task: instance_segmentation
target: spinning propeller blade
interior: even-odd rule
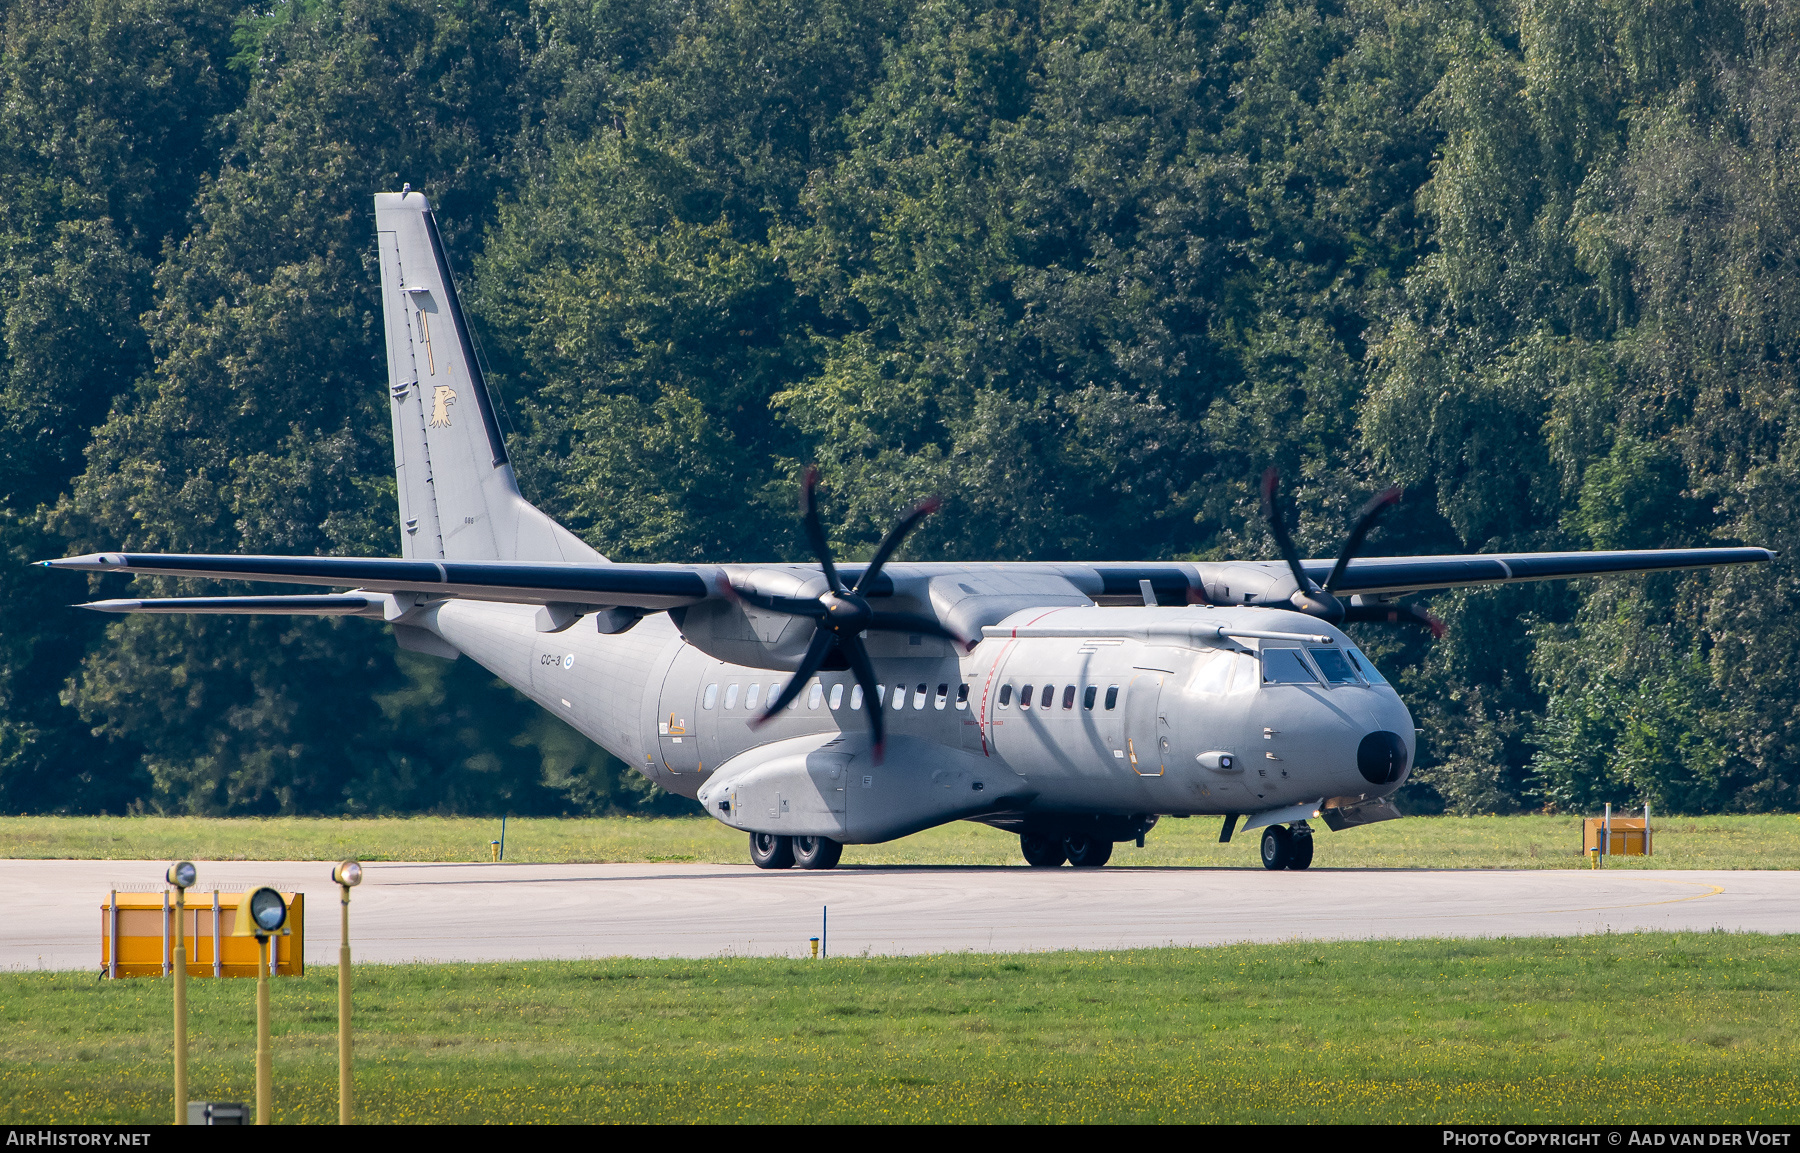
[[[874,741],[873,759],[880,764],[885,745],[885,727],[874,668],[862,638],[868,630],[927,634],[946,638],[966,650],[971,643],[935,619],[921,614],[876,611],[869,605],[863,590],[873,588],[877,577],[909,533],[941,504],[935,497],[918,504],[888,532],[854,588],[846,589],[835,565],[817,509],[818,469],[809,466],[803,477],[801,500],[802,519],[807,539],[826,576],[828,589],[816,599],[771,596],[750,589],[732,588],[731,594],[759,609],[815,619],[815,631],[799,666],[781,693],[753,723],[759,727],[793,702],[835,648],[841,653],[862,690]]]
[[[1261,484],[1262,511],[1271,534],[1294,579],[1296,591],[1289,597],[1295,609],[1333,623],[1368,622],[1425,624],[1439,640],[1446,633],[1443,622],[1418,605],[1345,605],[1334,593],[1378,518],[1401,498],[1402,490],[1396,486],[1386,489],[1366,503],[1340,551],[1323,588],[1308,580],[1280,511],[1278,502],[1279,474],[1273,466],[1264,473]]]

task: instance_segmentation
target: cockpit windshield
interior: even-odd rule
[[[1358,684],[1359,680],[1350,662],[1342,651],[1335,648],[1311,647],[1309,651],[1318,667],[1330,684]]]
[[[1265,684],[1318,684],[1317,679],[1297,649],[1281,648],[1265,648],[1261,650],[1262,668],[1262,679]]]

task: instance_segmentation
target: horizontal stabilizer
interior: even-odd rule
[[[386,598],[348,594],[328,595],[215,597],[105,600],[83,604],[77,607],[111,613],[169,614],[257,614],[334,616],[357,615],[381,616]]]

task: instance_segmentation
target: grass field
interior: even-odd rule
[[[359,1118],[367,1121],[896,1122],[1766,1122],[1800,1121],[1800,938],[1710,933],[1501,940],[1307,943],[1125,952],[794,961],[747,959],[361,967],[356,978]],[[0,1119],[9,1123],[164,1121],[170,1089],[169,984],[157,978],[106,982],[72,974],[0,973]],[[328,1123],[336,1113],[335,969],[274,982],[276,1120]],[[253,982],[190,981],[192,1097],[253,1100]]]
[[[451,818],[335,819],[280,818],[264,820],[143,817],[0,817],[0,857],[54,859],[332,860],[487,861],[490,841],[500,837],[500,821]],[[1409,818],[1334,834],[1319,827],[1315,867],[1394,868],[1583,868],[1578,817],[1529,816]],[[657,819],[602,818],[598,819],[514,819],[507,822],[506,859],[510,862],[679,862],[746,863],[746,837],[706,818]],[[1800,869],[1800,815],[1658,818],[1653,858],[1612,858],[1608,867],[1682,869]],[[848,847],[845,864],[1022,864],[1017,838],[980,825],[959,822],[883,845]],[[1256,834],[1219,845],[1217,819],[1165,819],[1149,835],[1144,849],[1120,845],[1112,861],[1128,865],[1256,866]]]

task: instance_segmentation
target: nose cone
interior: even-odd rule
[[[1407,769],[1408,753],[1405,743],[1397,733],[1383,730],[1368,733],[1360,742],[1357,752],[1357,767],[1362,776],[1372,784],[1391,784],[1399,781]]]

